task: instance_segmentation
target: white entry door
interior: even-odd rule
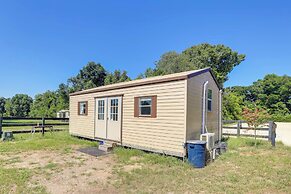
[[[113,140],[120,141],[121,133],[121,112],[122,98],[120,97],[111,97],[109,98],[108,99],[108,113],[107,132],[107,139]]]
[[[107,139],[109,140],[120,141],[121,137],[121,113],[122,101],[122,97],[118,96],[117,97],[99,98],[96,99],[96,109],[95,130],[95,136],[98,138]]]
[[[96,137],[106,139],[107,135],[107,130],[106,132],[107,126],[107,98],[98,98],[97,97],[95,105],[96,104],[95,110],[96,114],[95,123],[95,135]]]

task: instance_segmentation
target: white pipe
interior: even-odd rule
[[[222,136],[222,93],[223,93],[221,89],[219,92],[219,143],[221,142]]]
[[[207,81],[206,81],[203,86],[203,98],[202,113],[202,125],[201,134],[204,134],[205,133],[206,125],[206,94],[207,86],[209,82]]]

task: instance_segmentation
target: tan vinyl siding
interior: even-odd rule
[[[123,95],[122,135],[122,144],[127,145],[133,145],[136,147],[150,148],[154,150],[165,151],[176,153],[182,156],[184,152],[183,144],[185,139],[185,115],[185,88],[186,80],[174,81],[133,87],[86,94],[76,95],[70,96],[70,133],[76,135],[87,137],[94,138],[94,117],[95,97],[102,97]],[[143,96],[153,96],[157,95],[157,117],[155,118],[142,117],[136,118],[134,116],[134,97]],[[88,101],[88,116],[79,116],[77,113],[78,108],[77,106],[79,101]]]
[[[207,119],[207,126],[208,132],[213,132],[216,136],[216,141],[218,137],[218,111],[219,107],[218,103],[219,93],[219,89],[212,76],[209,72],[207,72],[202,74],[189,79],[188,78],[187,101],[187,133],[186,140],[195,139],[199,139],[202,122],[202,108],[203,84],[207,81],[209,81],[207,88],[212,90],[212,111],[210,112],[207,111],[207,107],[206,105]]]

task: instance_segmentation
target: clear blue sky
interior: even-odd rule
[[[246,54],[246,60],[231,73],[225,86],[242,85],[247,85],[269,73],[284,74],[291,75],[291,3],[287,1],[218,1],[187,1],[157,0],[107,1],[88,0],[82,1],[48,0],[0,1],[0,96],[10,97],[17,93],[26,93],[32,96],[38,93],[57,89],[58,85],[77,73],[89,61],[101,62],[110,71],[116,69],[127,70],[130,76],[134,78],[148,67],[153,67],[155,63],[163,53],[173,50],[180,52],[188,47],[201,43],[224,44],[241,53]]]

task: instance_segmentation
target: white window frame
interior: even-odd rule
[[[151,117],[152,113],[152,98],[150,97],[140,97],[139,100],[139,108],[138,106],[139,110],[139,116],[142,117]],[[145,107],[150,107],[150,113],[148,114],[141,114],[141,108],[142,108]],[[143,101],[147,101],[150,100],[150,105],[142,105],[141,102]]]
[[[89,108],[87,106],[87,102],[83,101],[85,102],[79,102],[79,115],[86,115],[86,111],[87,113],[86,109]]]
[[[207,108],[208,112],[212,112],[212,109],[213,105],[212,107],[213,103],[212,105],[213,91],[210,89],[208,89],[207,96]],[[211,98],[209,98],[209,94],[211,91]],[[209,108],[209,101],[211,105]]]
[[[119,118],[117,117],[119,117],[118,112],[119,101],[116,97],[116,99],[111,99],[110,102],[110,120],[113,121],[118,121]],[[112,103],[113,101],[113,105]]]
[[[97,116],[98,120],[104,120],[105,118],[105,100],[98,100],[98,114],[97,112],[98,115]]]

